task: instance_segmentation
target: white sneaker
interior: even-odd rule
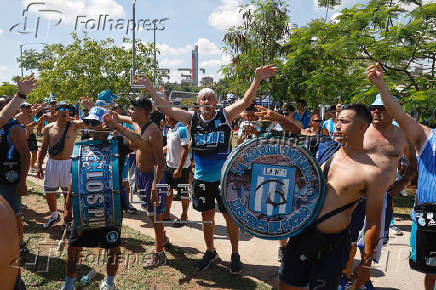
[[[100,290],[115,290],[117,289],[114,283],[114,286],[112,286],[108,285],[105,281],[103,281],[100,286]]]
[[[399,236],[403,235],[403,233],[397,226],[393,225],[391,225],[390,228],[391,231],[392,229],[393,234],[397,236]]]

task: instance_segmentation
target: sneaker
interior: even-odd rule
[[[369,281],[367,282],[358,289],[360,290],[375,290],[375,288],[372,283],[373,282]]]
[[[182,198],[181,194],[178,193],[174,195],[173,200],[174,201],[181,201],[182,200],[181,196]]]
[[[130,204],[129,204],[127,209],[126,210],[127,213],[131,214],[135,214],[137,213],[137,209]]]
[[[199,270],[206,270],[210,265],[211,264],[219,259],[218,255],[216,252],[216,250],[212,251],[206,251],[204,254],[202,259],[198,262],[198,266]]]
[[[23,255],[27,254],[29,251],[27,247],[27,244],[24,242],[20,242],[19,249],[20,247],[20,256]]]
[[[63,227],[64,230],[66,227],[67,231],[66,236],[69,236],[70,232],[71,234],[72,227],[71,223],[66,224],[64,220],[62,227]]]
[[[391,225],[390,228],[391,231],[392,229],[393,234],[397,236],[399,236],[403,235],[403,233],[397,226],[393,225]]]
[[[277,258],[278,262],[282,262],[282,259],[284,255],[284,253],[286,246],[280,246],[278,249],[278,256]]]
[[[186,225],[185,221],[182,221],[181,219],[177,219],[173,222],[172,227],[178,228],[182,227]]]
[[[160,252],[162,253],[153,253],[152,258],[145,263],[144,268],[153,268],[161,266],[166,265],[167,261],[167,259],[166,255],[164,251]]]
[[[22,201],[21,206],[22,209],[26,209],[29,207],[24,203]]]
[[[54,226],[54,225],[60,221],[60,215],[59,212],[56,218],[52,218],[54,217],[52,216],[51,215],[47,223],[45,225],[44,223],[43,229],[45,230],[49,229]]]
[[[107,281],[103,281],[100,286],[100,290],[115,290],[117,289],[114,283],[113,287],[112,285],[111,287],[110,285],[105,282]]]
[[[240,260],[240,255],[237,253],[233,253],[231,257],[230,272],[231,274],[236,275],[241,273],[242,271],[242,266]]]
[[[338,286],[338,290],[345,290],[352,289],[354,282],[354,280],[350,279],[345,275],[343,274],[340,279],[339,285]]]
[[[163,243],[163,247],[168,247],[170,246],[170,242],[168,237],[167,236],[165,231],[164,230]]]

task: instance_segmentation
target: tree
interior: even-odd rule
[[[281,64],[281,58],[283,55],[282,47],[289,34],[289,19],[287,5],[284,0],[269,0],[263,1],[257,0],[248,5],[241,6],[241,12],[243,12],[243,25],[232,27],[226,31],[223,39],[224,51],[232,56],[232,63],[222,68],[222,73],[228,78],[229,90],[238,95],[242,95],[244,91],[248,88],[249,80],[253,77],[253,73],[258,66],[269,64]],[[271,90],[272,86],[270,82],[264,82],[262,90]]]
[[[0,84],[0,96],[6,95],[7,96],[12,96],[18,93],[18,89],[17,85],[11,84],[7,82],[3,82],[1,86]]]
[[[103,90],[110,89],[113,93],[121,95],[127,95],[130,91],[130,77],[129,73],[131,66],[131,51],[122,47],[115,46],[113,40],[108,38],[104,40],[98,41],[91,39],[86,33],[81,37],[74,33],[72,34],[73,42],[67,45],[59,44],[47,45],[42,54],[32,53],[33,59],[28,55],[22,59],[24,65],[27,64],[38,69],[40,77],[39,82],[39,86],[33,91],[29,97],[31,101],[35,99],[42,99],[53,93],[57,95],[58,100],[66,99],[72,101],[76,101],[85,96],[89,96],[96,98],[97,94]],[[148,77],[152,78],[153,57],[153,50],[152,45],[148,45],[138,42],[137,47],[136,67],[138,71],[146,72]]]

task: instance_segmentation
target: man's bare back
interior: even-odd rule
[[[375,166],[375,164],[371,159],[368,154],[363,153],[356,153],[351,156],[347,155],[341,148],[335,155],[326,178],[326,192],[324,204],[318,217],[320,217],[327,213],[343,206],[351,202],[356,201],[368,193],[368,188],[375,180],[376,176],[380,174],[381,170]],[[335,233],[344,230],[350,222],[351,218],[351,214],[355,206],[337,214],[318,225],[318,229],[322,232],[327,233]],[[322,167],[324,170],[325,163]]]
[[[158,146],[162,147],[162,137],[159,129],[155,123],[151,123],[145,130],[141,135],[141,128],[135,123],[135,133],[140,134],[143,139],[146,140],[146,145],[142,148],[136,150],[136,164],[138,169],[142,172],[151,172],[154,170],[154,166],[158,165],[158,161],[154,156],[152,148],[154,146]]]

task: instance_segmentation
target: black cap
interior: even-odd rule
[[[147,111],[151,111],[152,109],[152,103],[149,99],[138,97],[134,98],[136,99],[129,98],[130,102],[130,104],[136,107],[140,107],[146,110]]]

